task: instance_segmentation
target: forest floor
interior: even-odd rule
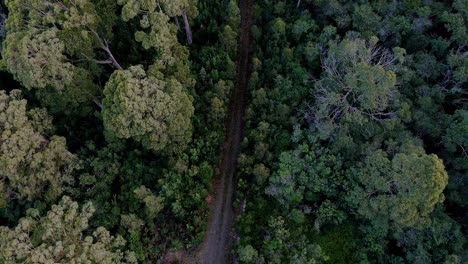
[[[231,262],[230,249],[232,238],[231,226],[233,213],[232,205],[232,201],[234,189],[234,179],[237,167],[237,163],[243,131],[248,83],[250,75],[251,27],[253,23],[253,4],[254,0],[240,0],[240,9],[241,15],[240,30],[240,36],[236,64],[236,75],[235,86],[231,96],[227,117],[225,123],[225,128],[226,134],[221,150],[219,167],[218,165],[217,175],[212,186],[212,191],[213,199],[211,204],[209,221],[204,240],[200,253],[198,262],[205,264],[215,263],[218,264]]]

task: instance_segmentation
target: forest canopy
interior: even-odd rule
[[[0,0],[0,263],[402,263],[468,263],[468,0],[412,0],[298,0],[294,1],[242,0]]]

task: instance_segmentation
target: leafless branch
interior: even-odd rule
[[[110,50],[108,44],[107,40],[101,38],[97,32],[91,28],[88,27],[89,31],[95,35],[101,46],[101,49],[105,51],[109,57],[106,61],[110,60],[112,65],[116,68],[116,69],[121,70],[123,69],[119,63],[117,61]],[[106,63],[99,63],[102,64],[108,64]],[[105,61],[100,61],[103,62]]]

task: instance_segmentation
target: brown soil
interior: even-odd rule
[[[232,262],[230,255],[230,249],[232,238],[231,232],[232,216],[233,216],[232,201],[234,189],[234,178],[237,167],[237,161],[240,150],[240,146],[244,123],[244,116],[246,105],[246,96],[250,71],[250,58],[251,34],[250,30],[253,23],[253,4],[254,0],[240,0],[241,21],[241,25],[240,39],[238,48],[235,86],[231,96],[229,110],[225,123],[225,129],[226,133],[225,138],[220,155],[220,162],[217,172],[217,177],[213,185],[213,198],[210,210],[210,218],[201,251],[197,262],[205,264],[219,264]]]

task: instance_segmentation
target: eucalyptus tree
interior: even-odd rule
[[[42,1],[10,0],[6,2],[9,11],[9,15],[6,21],[7,34],[2,55],[7,70],[27,89],[39,89],[52,88],[62,92],[69,90],[78,91],[86,95],[87,99],[96,99],[96,85],[92,85],[93,75],[90,63],[109,64],[117,68],[121,68],[110,50],[107,42],[97,30],[101,25],[100,15],[91,0],[71,1],[60,0],[56,1],[50,0]],[[106,59],[98,59],[99,55],[98,51],[106,55]],[[83,86],[83,80],[88,80],[89,85]]]
[[[191,137],[191,117],[193,113],[191,98],[187,93],[193,83],[188,66],[188,50],[178,43],[175,26],[169,23],[170,17],[185,14],[190,10],[190,14],[196,14],[195,1],[163,2],[149,1],[118,1],[122,6],[122,18],[125,22],[139,15],[142,30],[135,33],[135,38],[142,43],[144,48],[156,47],[157,53],[152,64],[145,70],[141,66],[124,69],[112,52],[106,37],[112,35],[103,29],[113,28],[106,17],[102,17],[102,12],[91,0],[59,1],[50,0],[42,1],[11,0],[7,2],[10,12],[7,22],[8,33],[3,54],[6,68],[27,89],[36,89],[44,91],[51,88],[67,94],[58,98],[62,101],[81,100],[76,104],[79,109],[80,102],[93,101],[103,110],[103,120],[106,130],[121,138],[132,137],[146,145],[148,149],[160,151],[168,146],[168,153],[183,148]],[[95,68],[100,64],[111,65],[116,71],[105,86],[104,93],[99,89],[96,79],[108,78]],[[50,105],[54,101],[47,97],[43,101]],[[38,92],[38,97],[43,99],[43,93]],[[63,102],[60,106],[67,107]]]
[[[4,207],[10,198],[33,200],[42,197],[47,201],[51,201],[56,198],[62,193],[64,184],[72,180],[72,173],[78,164],[77,158],[67,150],[65,138],[53,135],[52,118],[42,109],[35,109],[27,110],[27,101],[21,98],[21,91],[13,90],[9,95],[4,91],[0,91],[0,207]]]
[[[142,42],[145,48],[153,47],[162,51],[176,43],[172,41],[175,36],[174,31],[179,27],[178,16],[182,16],[188,45],[192,45],[193,39],[189,21],[190,17],[196,17],[198,13],[197,6],[197,0],[152,0],[148,1],[142,0],[118,0],[118,3],[123,6],[122,15],[123,19],[127,21],[136,17],[139,16],[140,20],[140,24],[143,31],[137,32],[135,36],[138,41]],[[175,25],[168,22],[173,16],[176,22]]]
[[[65,195],[58,204],[52,206],[45,216],[41,216],[37,209],[29,209],[26,216],[20,219],[18,225],[11,229],[0,225],[0,262],[5,263],[124,263],[138,263],[133,252],[122,250],[126,242],[121,236],[114,237],[102,226],[93,231],[88,230],[90,218],[94,215],[95,209],[91,202],[81,206]]]
[[[156,151],[175,152],[182,150],[191,139],[191,117],[194,111],[191,100],[179,82],[173,77],[159,79],[148,75],[141,65],[131,67],[127,70],[115,71],[106,85],[104,91],[105,98],[103,102],[103,119],[105,128],[108,133],[119,138],[132,138],[142,143],[145,148]]]
[[[390,51],[377,46],[371,41],[367,42],[361,39],[345,39],[338,43],[332,43],[322,59],[323,74],[314,87],[315,102],[306,116],[313,126],[317,128],[321,135],[326,138],[336,132],[338,127],[342,130],[349,126],[368,126],[397,116],[396,112],[399,94],[396,84],[396,75],[391,69],[394,58]]]
[[[448,176],[441,159],[433,154],[426,154],[422,148],[415,147],[400,151],[392,156],[382,150],[373,151],[347,173],[357,180],[347,198],[348,202],[356,206],[358,215],[368,220],[375,226],[379,226],[387,229],[392,233],[397,233],[406,228],[422,229],[428,227],[431,218],[430,216],[436,206],[444,201],[444,196],[443,192],[448,183]]]

